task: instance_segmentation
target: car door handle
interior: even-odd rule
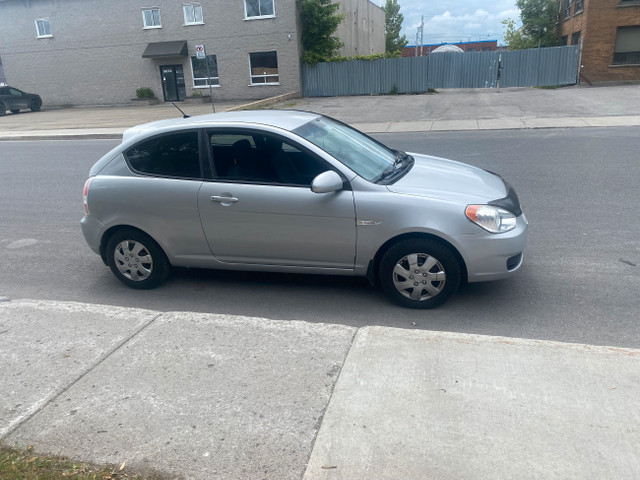
[[[238,198],[234,197],[222,196],[213,196],[212,195],[211,200],[215,202],[226,203],[233,203],[238,202]]]

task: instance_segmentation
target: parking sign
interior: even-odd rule
[[[196,58],[199,59],[205,59],[206,57],[204,45],[197,45],[195,46],[196,52]]]

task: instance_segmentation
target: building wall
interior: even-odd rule
[[[385,52],[385,13],[383,9],[374,4],[369,0],[339,0],[339,8],[337,13],[345,15],[345,19],[338,27],[335,34],[344,44],[340,51],[340,55],[350,57],[358,55],[368,55]]]
[[[50,0],[1,0],[0,5],[0,51],[8,83],[24,90],[40,93],[46,105],[83,104],[115,104],[129,102],[138,87],[149,87],[162,99],[162,87],[159,69],[161,65],[183,65],[187,96],[198,90],[208,93],[208,89],[196,89],[193,85],[190,56],[195,56],[195,44],[205,43],[207,54],[217,54],[220,86],[214,88],[214,100],[257,99],[300,90],[300,64],[299,23],[294,0],[275,0],[275,18],[245,20],[244,1],[202,0],[204,25],[184,26],[182,3],[171,0]],[[250,86],[249,53],[277,50],[279,85]],[[150,42],[187,41],[189,57],[163,58],[142,58],[142,53]],[[141,9],[148,6],[160,7],[162,29],[144,29]],[[36,38],[34,19],[49,16],[53,38]]]
[[[567,35],[571,45],[571,37],[574,32],[580,31],[583,42],[581,79],[591,82],[640,81],[640,65],[612,65],[618,26],[640,26],[640,2],[620,6],[620,0],[584,0],[584,8],[582,13],[575,11],[575,2],[571,2],[570,18],[564,18],[564,7],[561,11],[558,32],[560,38]]]
[[[589,13],[587,2],[584,3],[584,8],[577,11],[575,1],[572,2],[569,12],[569,16],[565,17],[565,0],[561,0],[560,21],[558,25],[559,31],[559,38],[561,39],[561,44],[565,44],[562,40],[564,36],[566,39],[566,45],[572,45],[572,35],[577,32],[580,32],[581,39],[586,36],[588,24],[587,20]]]
[[[466,42],[453,43],[449,44],[459,47],[465,52],[474,51],[495,51],[498,49],[497,40],[486,40],[488,41]],[[418,44],[418,51],[416,56],[416,45],[408,45],[403,49],[402,54],[403,57],[407,57],[420,56],[420,47]],[[432,51],[445,44],[429,44],[422,46],[422,56],[426,56]]]

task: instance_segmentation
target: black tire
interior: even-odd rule
[[[0,116],[4,116],[6,113],[6,106],[2,103],[0,103]]]
[[[33,99],[35,100],[32,100],[30,108],[32,112],[37,112],[41,110],[42,103],[41,100]]]
[[[11,109],[10,111],[14,114],[16,114],[20,112],[20,109]]]
[[[130,229],[116,231],[109,239],[106,246],[106,255],[108,264],[116,278],[129,287],[137,289],[151,289],[157,287],[167,278],[170,272],[170,264],[165,254],[159,245],[149,236],[139,231]],[[122,245],[126,242],[127,246]]]
[[[379,279],[383,290],[393,302],[403,307],[419,309],[428,309],[438,307],[448,300],[458,289],[461,279],[461,267],[455,255],[449,247],[437,240],[415,238],[400,241],[391,246],[382,257],[379,269]],[[409,269],[409,261],[413,261],[413,268]],[[399,271],[394,271],[397,265]],[[401,274],[406,271],[406,276]]]

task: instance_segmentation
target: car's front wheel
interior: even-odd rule
[[[41,109],[42,104],[41,100],[35,99],[31,101],[31,104],[30,109],[34,112],[40,111]]]
[[[0,116],[4,116],[6,113],[6,106],[2,103],[0,101]]]
[[[423,309],[434,308],[441,305],[453,295],[459,286],[461,277],[461,270],[460,265],[456,257],[449,247],[437,240],[416,238],[398,241],[386,251],[381,260],[379,270],[379,277],[382,288],[391,300],[403,307]]]
[[[165,254],[159,245],[149,236],[139,231],[131,229],[116,231],[107,242],[106,250],[108,263],[113,273],[121,282],[130,287],[138,289],[151,289],[159,285],[168,277],[170,270],[170,264]]]

